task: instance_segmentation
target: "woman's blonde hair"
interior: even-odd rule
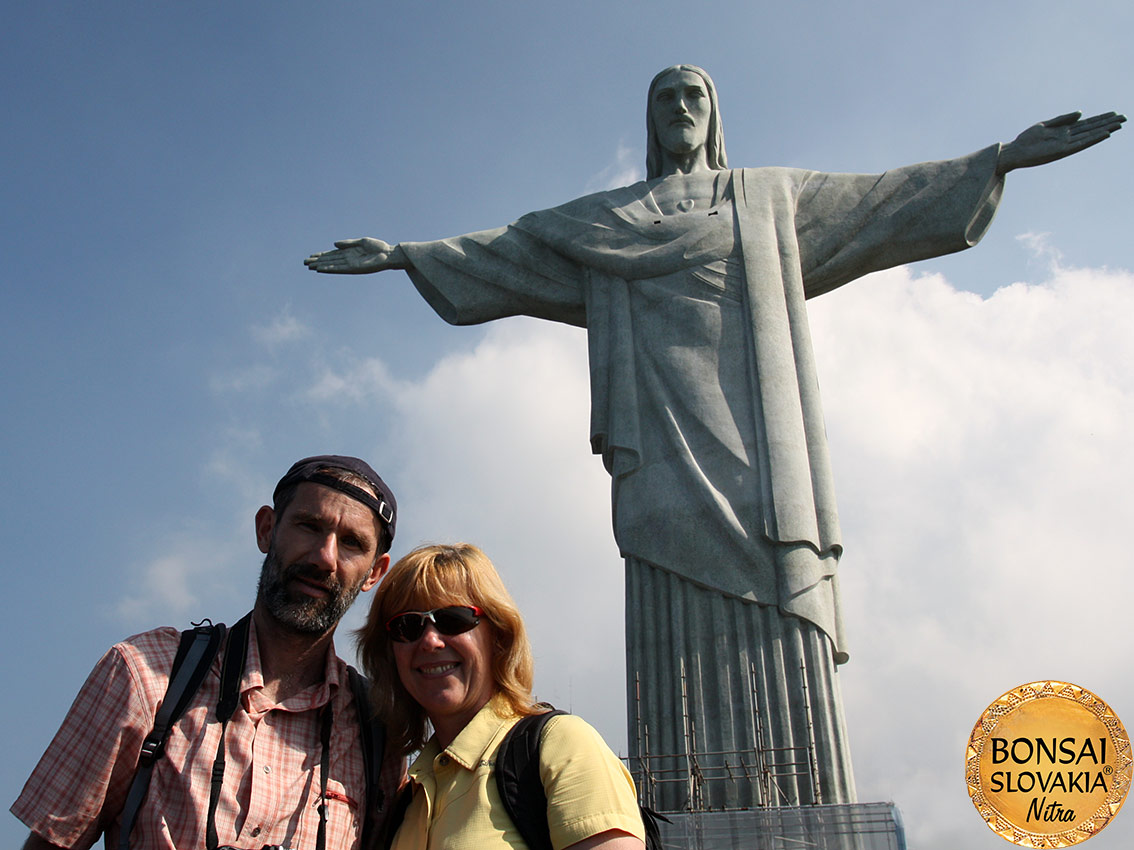
[[[406,611],[425,611],[449,605],[474,605],[485,611],[481,621],[490,624],[494,633],[494,648],[491,667],[496,692],[515,715],[524,716],[537,712],[532,695],[533,659],[522,617],[490,559],[478,547],[464,542],[450,545],[426,545],[413,550],[394,565],[376,590],[365,625],[355,633],[361,662],[371,681],[371,700],[377,714],[385,722],[391,748],[404,754],[420,749],[427,739],[427,713],[406,691],[397,672],[391,639],[385,625],[393,616]]]

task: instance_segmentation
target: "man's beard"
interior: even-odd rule
[[[272,544],[264,560],[259,580],[257,598],[269,614],[282,625],[296,633],[313,635],[326,633],[335,627],[360,593],[365,576],[351,588],[310,564],[297,563],[284,567]],[[326,589],[328,596],[321,598],[312,597],[303,593],[288,590],[292,580],[300,577],[310,579]]]

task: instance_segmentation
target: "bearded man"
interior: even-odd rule
[[[230,645],[245,635],[238,703],[226,724],[212,714],[222,692],[222,668],[233,655],[224,646],[165,743],[164,757],[154,760],[148,788],[135,812],[123,820],[142,749],[164,697],[181,638],[177,628],[161,628],[128,638],[110,649],[91,672],[60,729],[11,809],[31,830],[24,850],[58,847],[84,850],[105,834],[107,848],[304,847],[320,850],[357,850],[368,815],[374,830],[405,775],[402,759],[384,759],[379,780],[368,800],[362,723],[348,666],[334,653],[333,636],[339,622],[359,593],[372,589],[387,570],[396,521],[396,502],[390,489],[366,462],[351,456],[317,456],[298,461],[277,484],[272,507],[262,506],[255,515],[255,538],[264,558],[254,610],[227,633]]]

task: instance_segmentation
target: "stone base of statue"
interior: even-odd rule
[[[636,559],[627,559],[627,659],[630,755],[628,762],[645,804],[661,812],[703,812],[711,810],[855,803],[856,797],[839,684],[830,640],[817,626],[768,606],[747,601],[698,584]]]
[[[662,847],[673,850],[695,848],[702,850],[779,850],[790,847],[810,848],[817,847],[826,850],[906,850],[906,842],[904,828],[899,810],[892,802],[766,808],[741,811],[717,811],[668,815],[672,823],[661,823]]]

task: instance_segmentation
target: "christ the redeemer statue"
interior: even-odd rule
[[[1113,113],[1082,120],[1077,112],[1034,125],[1012,141],[953,160],[917,164],[879,174],[830,174],[790,168],[728,169],[715,87],[703,69],[680,64],[660,72],[649,88],[647,180],[526,215],[506,227],[431,242],[391,244],[369,238],[347,240],[304,261],[314,271],[351,274],[403,268],[434,311],[451,324],[472,324],[525,314],[587,328],[592,397],[591,444],[611,475],[615,539],[626,562],[627,672],[631,711],[631,764],[647,733],[650,753],[685,753],[688,733],[699,753],[805,746],[814,736],[818,789],[808,775],[778,778],[770,792],[753,785],[705,799],[707,805],[806,804],[856,801],[836,666],[847,659],[836,571],[842,548],[805,301],[876,270],[962,250],[981,239],[999,202],[1006,172],[1066,157],[1109,137],[1126,119]],[[670,810],[687,806],[686,786],[676,783],[663,789],[657,805]],[[753,668],[758,706],[750,697]],[[692,725],[683,729],[683,701]]]

